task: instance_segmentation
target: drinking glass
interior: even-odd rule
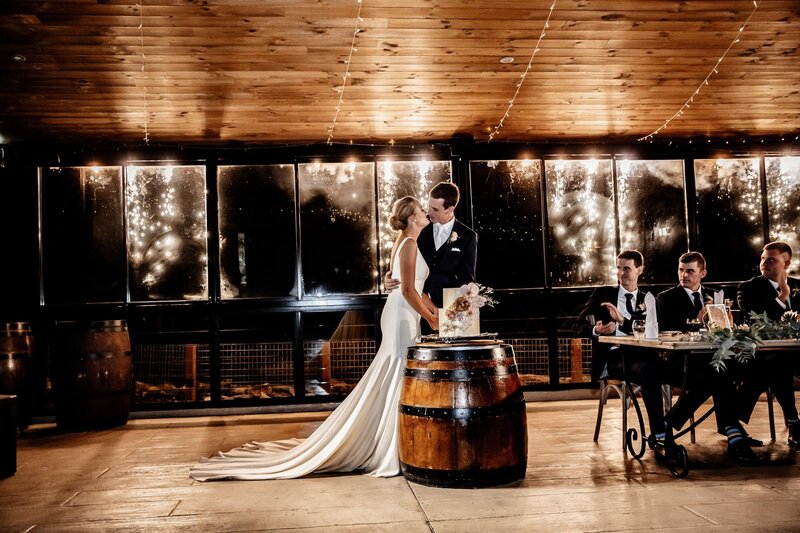
[[[636,339],[643,339],[645,334],[645,320],[632,320],[632,330],[634,335]]]

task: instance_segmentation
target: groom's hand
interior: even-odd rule
[[[392,272],[388,271],[385,275],[384,280],[384,287],[386,292],[390,292],[398,288],[401,284],[399,280],[392,278]]]

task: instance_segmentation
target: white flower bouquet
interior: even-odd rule
[[[497,302],[492,296],[493,289],[473,282],[468,284],[463,285],[459,288],[457,297],[444,309],[444,313],[445,320],[440,322],[439,335],[443,337],[453,336],[456,332],[456,330],[465,331],[471,326],[477,310],[485,306],[493,307]]]

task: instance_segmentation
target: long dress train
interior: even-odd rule
[[[419,335],[419,315],[407,302],[399,289],[389,294],[381,316],[382,342],[373,361],[360,381],[346,398],[308,438],[268,442],[253,442],[210,458],[203,458],[189,470],[191,477],[200,481],[227,479],[251,480],[295,478],[315,472],[345,472],[358,471],[377,477],[395,476],[400,472],[397,444],[398,426],[398,408],[407,348],[414,344]],[[420,294],[429,268],[417,252],[415,270],[415,287]],[[400,251],[410,238],[406,238],[398,245],[392,267],[393,272],[400,273],[399,259]]]

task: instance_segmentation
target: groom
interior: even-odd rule
[[[430,270],[423,289],[437,307],[442,308],[444,288],[459,287],[464,284],[475,281],[477,249],[477,234],[464,224],[455,219],[454,212],[460,197],[459,189],[454,183],[444,182],[436,185],[429,193],[428,208],[428,217],[432,223],[423,228],[418,239],[418,248]],[[387,272],[384,282],[387,292],[396,289],[400,283],[392,277],[393,272]]]

